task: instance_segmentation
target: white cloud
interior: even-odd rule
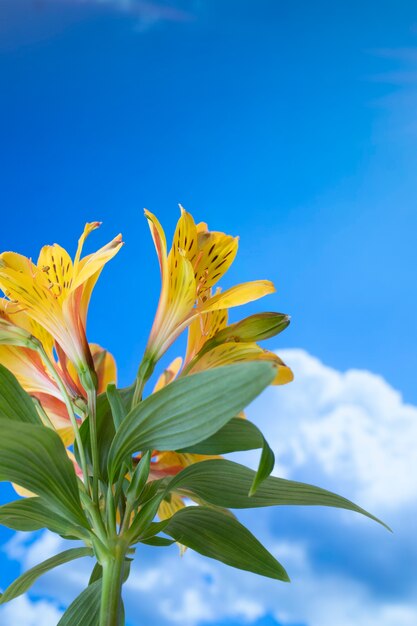
[[[395,509],[417,499],[417,456],[414,451],[417,438],[417,407],[405,404],[400,395],[382,378],[368,371],[352,370],[343,373],[322,364],[319,360],[302,350],[279,351],[283,359],[291,365],[297,375],[295,381],[286,387],[269,389],[257,402],[249,413],[264,432],[277,455],[279,470],[291,476],[304,474],[324,475],[329,484],[347,486],[351,496],[363,502],[367,506],[382,509]]]
[[[13,625],[24,626],[56,626],[61,616],[62,612],[53,604],[43,600],[32,602],[26,596],[22,596],[11,602],[0,609],[0,626],[9,626]]]

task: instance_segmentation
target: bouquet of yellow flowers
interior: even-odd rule
[[[74,259],[60,245],[43,246],[37,262],[11,251],[0,254],[0,350],[0,480],[12,482],[20,498],[0,507],[0,523],[17,531],[48,529],[77,545],[26,571],[2,593],[0,603],[7,602],[27,591],[42,574],[59,565],[89,555],[94,561],[88,587],[75,599],[58,622],[60,626],[121,626],[124,622],[122,591],[138,543],[169,547],[173,542],[234,567],[282,581],[290,580],[284,568],[236,518],[230,509],[285,505],[321,505],[349,509],[376,518],[343,497],[317,487],[271,476],[275,458],[260,430],[243,415],[244,408],[268,386],[290,383],[294,374],[276,354],[260,347],[257,342],[273,337],[289,326],[289,316],[279,313],[259,313],[229,325],[228,310],[275,292],[272,283],[266,279],[244,283],[222,291],[216,286],[237,256],[238,239],[209,229],[205,223],[198,223],[182,208],[169,252],[162,227],[153,213],[145,212],[158,256],[162,286],[156,315],[135,382],[128,388],[117,388],[115,360],[107,350],[87,340],[86,323],[90,296],[104,266],[124,245],[120,235],[92,254],[82,256],[84,241],[101,223],[88,223],[80,237]],[[184,330],[188,332],[186,352],[161,373],[151,393],[144,396],[146,385],[163,355]],[[227,453],[256,449],[261,451],[257,471],[223,458]]]

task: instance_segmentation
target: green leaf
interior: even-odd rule
[[[221,429],[209,438],[193,446],[180,450],[180,452],[187,453],[211,455],[217,455],[240,451],[262,448],[262,452],[260,462],[252,483],[249,494],[253,495],[262,481],[269,476],[273,469],[275,461],[273,452],[259,429],[247,419],[237,418],[233,418]]]
[[[56,626],[97,626],[99,622],[101,597],[101,579],[89,585],[71,604],[65,612]]]
[[[126,494],[127,500],[133,504],[138,501],[148,480],[150,469],[151,453],[148,449],[140,460],[133,474],[128,488]]]
[[[211,436],[255,398],[265,387],[271,383],[275,375],[275,364],[268,362],[249,362],[216,368],[191,375],[177,380],[138,404],[126,417],[116,434],[109,453],[109,477],[113,480],[124,459],[136,451],[149,449],[166,450],[177,450],[197,443]]]
[[[102,565],[98,562],[96,562],[90,576],[89,582],[88,584],[90,585],[102,579],[103,574],[103,570]]]
[[[141,536],[149,527],[156,515],[160,504],[164,496],[163,492],[157,494],[150,499],[141,507],[139,512],[134,519],[126,535],[126,539],[131,545],[137,542]]]
[[[5,591],[0,597],[0,604],[5,603],[25,593],[34,583],[40,576],[58,566],[76,559],[93,555],[93,550],[85,547],[80,547],[67,550],[46,560],[27,571],[16,579]]]
[[[248,491],[253,481],[255,472],[245,466],[222,459],[199,462],[187,467],[174,477],[169,484],[168,491],[176,490],[186,495],[193,494],[210,504],[234,509],[262,507],[280,505],[315,505],[346,509],[360,513],[381,524],[390,530],[386,524],[368,512],[347,499],[324,489],[312,485],[270,476],[260,485],[255,495],[248,497]]]
[[[173,540],[162,537],[157,536],[153,536],[146,539],[141,540],[141,543],[157,547],[168,547],[174,543],[176,542]]]
[[[6,368],[0,364],[0,419],[5,419],[28,423],[36,424],[40,425],[42,422],[37,412],[34,404],[31,398],[23,389],[18,382],[15,376]]]
[[[183,447],[178,451],[182,453],[187,453],[209,455],[218,455],[225,454],[237,451],[244,451],[262,448],[265,440],[260,430],[249,420],[238,417],[234,417],[222,427],[222,428],[209,437],[195,444]]]
[[[77,481],[73,465],[67,455],[65,448],[58,434],[47,427],[1,419],[0,424],[0,481],[6,481],[13,482],[43,498],[45,503],[49,505],[52,509],[65,517],[68,521],[82,526],[89,527],[80,503]]]
[[[38,497],[31,497],[8,503],[0,507],[0,524],[12,529],[20,531],[35,531],[44,528],[66,537],[70,537],[87,538],[88,536],[85,529],[70,522],[64,517],[54,511]]]
[[[110,447],[115,435],[115,428],[112,411],[107,395],[104,393],[99,395],[97,399],[96,416],[98,445],[100,452],[100,468],[101,476],[105,481],[107,478],[107,460]],[[87,418],[80,427],[80,434],[87,456],[92,463],[91,452],[89,426],[89,419]],[[134,386],[117,390],[118,395],[121,399],[126,412],[130,408],[131,400],[134,390]],[[74,449],[78,462],[79,460],[77,446],[75,444]]]
[[[106,479],[107,475],[107,459],[110,446],[115,434],[115,429],[110,405],[107,397],[105,393],[97,397],[96,416],[98,447],[100,453],[99,457],[101,478]],[[89,417],[87,418],[80,427],[80,435],[87,457],[92,465],[92,459],[90,437]],[[79,457],[77,445],[75,445],[74,449],[76,457],[79,463]]]
[[[174,538],[177,542],[190,548],[203,555],[220,561],[230,566],[249,571],[268,577],[288,582],[289,578],[284,568],[243,525],[231,517],[214,509],[197,506],[183,508],[175,514],[164,528],[164,532]]]
[[[122,397],[120,393],[114,384],[109,384],[107,387],[106,393],[111,409],[115,430],[117,430],[124,419],[127,412],[123,402]]]

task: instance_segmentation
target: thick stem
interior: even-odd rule
[[[125,554],[121,547],[117,547],[114,555],[103,563],[102,592],[101,600],[100,619],[99,626],[121,626],[122,608],[122,590],[125,558]]]

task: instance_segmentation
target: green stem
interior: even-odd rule
[[[117,546],[115,552],[112,557],[106,560],[102,564],[103,569],[102,586],[102,591],[99,626],[121,626],[122,606],[122,599],[121,594],[122,590],[125,556],[125,552],[121,546]]]
[[[147,381],[153,373],[155,366],[155,360],[147,358],[145,356],[139,368],[136,380],[136,383],[131,406],[132,408],[138,404],[141,401],[144,388]]]
[[[39,344],[38,349],[39,353],[47,368],[57,385],[61,393],[69,415],[78,449],[84,482],[87,489],[89,484],[88,477],[87,463],[84,449],[81,438],[77,421],[69,394],[56,369],[54,364],[46,352],[43,346]]]
[[[96,419],[96,394],[95,390],[87,390],[88,402],[88,408],[90,432],[90,439],[92,455],[93,473],[93,500],[99,507],[99,474],[100,470],[98,446],[97,426]]]

